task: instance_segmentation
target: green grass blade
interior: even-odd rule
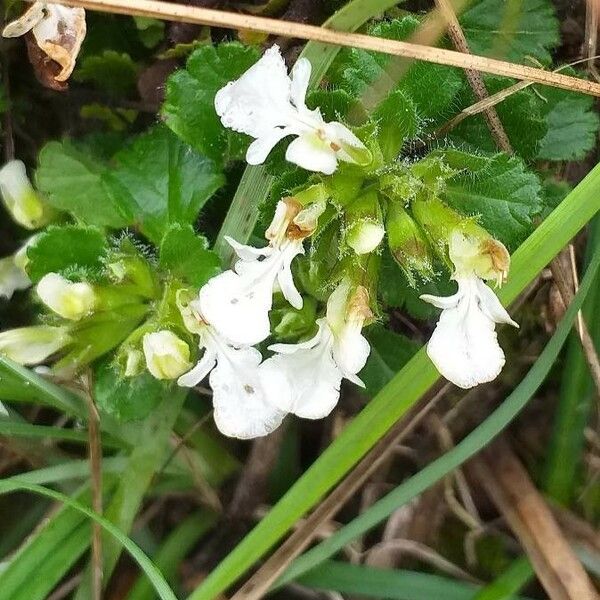
[[[29,600],[44,599],[48,594],[83,553],[89,544],[90,530],[84,515],[63,507],[46,520],[43,527],[37,529],[8,561],[8,565],[0,574],[0,588],[3,600],[15,600],[20,597]],[[74,501],[90,504],[89,488],[87,486],[74,495]],[[8,479],[0,481],[0,494],[3,485],[14,480]],[[36,578],[31,577],[32,572],[36,572]]]
[[[427,599],[460,600],[473,600],[479,588],[472,584],[458,582],[451,579],[430,574],[404,570],[379,569],[331,561],[327,561],[303,576],[298,583],[312,588],[387,600],[423,600]],[[512,600],[527,600],[514,596],[508,596]]]
[[[471,600],[510,600],[516,596],[513,595],[517,593],[536,575],[527,556],[521,556],[513,561],[505,571],[493,582],[479,591]]]
[[[351,541],[369,530],[384,520],[396,510],[411,500],[476,454],[507,426],[525,406],[543,382],[556,360],[573,324],[576,314],[593,283],[600,263],[600,245],[589,266],[579,291],[556,331],[533,366],[523,380],[504,402],[481,424],[477,427],[450,451],[433,462],[398,487],[329,538],[296,560],[277,583],[278,587],[304,573],[329,558]]]
[[[105,512],[105,517],[122,531],[129,532],[154,476],[162,467],[168,451],[168,440],[187,393],[184,389],[177,389],[168,397],[164,398],[162,402],[144,422],[139,442],[132,451],[120,482],[110,503]],[[118,539],[104,536],[103,545],[103,569],[104,581],[108,582],[122,549]],[[89,564],[73,600],[88,600],[91,583],[91,569]]]
[[[190,600],[212,600],[235,581],[276,543],[298,519],[317,503],[419,399],[440,377],[422,349],[364,409],[264,518],[190,596]],[[600,207],[600,195],[596,192],[600,185],[600,165],[597,165],[533,233],[514,254],[509,282],[499,293],[504,305],[510,304],[567,243],[594,215]]]
[[[208,512],[203,512],[198,514],[194,514],[184,520],[167,538],[161,546],[156,555],[152,557],[154,564],[161,572],[167,581],[171,582],[175,578],[178,569],[185,557],[201,537],[213,527],[217,520],[216,514]],[[142,575],[136,583],[127,597],[127,600],[152,600],[153,595],[150,581]]]
[[[33,425],[28,423],[15,422],[7,419],[0,419],[0,435],[7,436],[35,438],[52,439],[82,443],[87,443],[88,439],[88,435],[86,431],[82,431],[57,427],[37,425]],[[123,448],[124,444],[121,442],[103,437],[102,441],[102,445],[108,448]]]
[[[573,331],[570,339],[562,377],[558,407],[556,413],[553,433],[550,441],[544,489],[548,495],[561,504],[568,505],[575,494],[578,477],[581,471],[581,462],[584,445],[584,431],[588,421],[595,397],[593,384],[577,333]],[[598,277],[583,306],[582,312],[596,346],[600,343],[600,277]],[[596,217],[591,227],[591,233],[588,243],[588,256],[600,242],[600,218]]]
[[[5,357],[0,356],[0,400],[9,400],[30,401],[49,406],[73,416],[87,419],[87,410],[82,399],[69,391],[48,381],[33,371],[15,363]]]
[[[160,572],[142,550],[111,522],[97,514],[93,510],[61,493],[38,485],[23,482],[16,478],[0,481],[0,494],[4,494],[19,491],[29,491],[59,501],[96,522],[120,544],[125,548],[142,569],[152,584],[156,592],[161,600],[178,600]],[[32,565],[32,570],[28,576],[35,572],[36,565]],[[87,534],[89,539],[89,527]]]
[[[224,264],[229,264],[233,257],[233,251],[225,240],[225,236],[230,236],[242,243],[246,243],[251,236],[259,216],[259,207],[267,198],[273,179],[263,165],[246,167],[216,241],[214,248],[221,258]],[[332,29],[344,31],[354,31],[372,18],[401,3],[401,0],[352,0],[327,20],[323,26]],[[317,86],[340,50],[337,46],[326,45],[314,42],[308,42],[300,55],[310,60],[313,65],[310,85],[312,89]]]

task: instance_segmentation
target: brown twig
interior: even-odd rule
[[[388,432],[356,466],[350,474],[306,519],[302,527],[296,530],[240,589],[230,600],[255,600],[262,599],[272,584],[286,568],[288,564],[308,546],[323,523],[331,519],[375,470],[384,462],[399,442],[418,425],[451,386],[447,383],[442,385],[434,395],[422,401],[392,427]]]
[[[91,476],[92,508],[98,515],[102,515],[103,510],[102,493],[102,452],[100,439],[99,416],[93,398],[93,389],[91,372],[86,375],[84,385],[89,417],[88,424],[89,455]],[[92,561],[91,570],[92,576],[91,583],[92,587],[91,594],[92,600],[102,600],[103,569],[102,564],[102,530],[100,525],[94,521],[92,528]]]
[[[447,24],[447,28],[448,34],[456,50],[465,54],[471,54],[467,40],[461,27],[450,0],[435,0],[436,5],[440,11]],[[507,135],[494,106],[490,105],[483,109],[483,114],[492,135],[498,147],[505,152],[509,154],[513,154],[513,150]],[[470,85],[475,95],[480,102],[490,97],[481,75],[478,71],[470,69],[465,69],[465,74]]]
[[[532,482],[527,472],[506,441],[500,438],[469,463],[471,471],[480,482],[490,498],[496,505],[519,540],[531,561],[541,583],[552,600],[598,600],[598,595],[584,569],[562,534],[548,506]]]
[[[526,80],[592,95],[600,96],[600,84],[536,68],[475,55],[466,55],[460,52],[370,36],[369,35],[337,31],[316,26],[268,18],[153,0],[55,0],[59,3],[104,12],[156,18],[171,21],[195,23],[232,29],[240,29],[321,42],[327,44],[358,48],[451,66],[469,69],[522,80]]]

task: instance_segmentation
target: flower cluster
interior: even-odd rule
[[[22,364],[37,365],[68,351],[54,366],[54,372],[71,374],[112,349],[119,348],[116,361],[125,377],[134,377],[147,370],[154,378],[193,388],[207,378],[212,390],[215,422],[223,434],[244,439],[264,436],[279,426],[288,413],[315,420],[327,416],[338,402],[343,378],[363,387],[359,375],[370,355],[370,346],[362,331],[374,318],[372,310],[382,241],[387,232],[389,251],[414,286],[413,272],[425,279],[434,276],[434,256],[452,266],[458,292],[448,297],[422,295],[421,299],[443,310],[427,347],[428,355],[442,375],[464,389],[495,379],[506,361],[494,328],[498,322],[516,326],[486,281],[500,285],[507,277],[510,261],[507,249],[476,223],[445,205],[436,194],[423,194],[419,178],[403,180],[401,168],[383,170],[380,180],[359,177],[345,201],[335,196],[344,194],[325,175],[332,175],[341,161],[368,167],[364,172],[376,173],[371,152],[349,128],[339,122],[325,122],[319,108],[311,110],[305,105],[312,65],[300,58],[289,76],[278,47],[273,45],[254,66],[216,93],[215,109],[224,126],[254,137],[245,157],[250,164],[263,163],[274,146],[286,136],[296,136],[285,151],[287,160],[315,173],[305,189],[277,202],[264,247],[248,246],[226,237],[237,258],[233,267],[212,277],[196,291],[187,289],[185,281],[158,271],[132,246],[122,245],[105,260],[104,281],[72,281],[57,273],[46,273],[37,283],[36,296],[53,314],[54,322],[0,333],[0,353]],[[303,310],[304,300],[294,280],[292,264],[304,251],[307,238],[321,239],[339,217],[339,233],[335,238],[336,266],[316,287],[314,295],[327,303],[322,316],[318,319],[314,297],[306,331],[294,336],[298,343],[272,343],[265,358],[257,347],[272,335],[274,293],[279,292],[295,311]],[[0,170],[0,194],[14,220],[27,229],[36,229],[57,218],[28,180],[23,163],[14,160]],[[31,284],[27,275],[27,249],[37,241],[35,235],[13,256],[0,260],[0,296],[8,297]],[[67,13],[46,7],[40,18],[39,1],[27,12],[17,30],[42,28]],[[427,166],[437,172],[435,160]],[[325,298],[323,290],[334,290]]]
[[[365,364],[369,351],[368,343],[360,333],[365,319],[369,317],[368,296],[364,288],[342,281],[329,299],[326,317],[318,321],[318,333],[309,341],[289,345],[275,344],[269,348],[275,354],[264,362],[260,351],[253,347],[271,335],[269,318],[274,290],[279,289],[290,304],[298,309],[302,307],[303,300],[295,285],[291,269],[292,260],[304,251],[303,240],[312,234],[325,207],[323,202],[315,202],[303,208],[293,197],[278,202],[274,218],[265,235],[269,242],[265,248],[256,248],[228,240],[239,257],[234,268],[217,275],[201,288],[196,298],[190,300],[182,290],[178,296],[178,304],[185,324],[189,331],[198,335],[202,357],[193,369],[179,377],[178,381],[181,386],[195,386],[209,374],[209,382],[213,391],[214,419],[219,429],[227,435],[242,438],[250,438],[265,435],[279,426],[287,412],[306,418],[322,418],[331,412],[338,400],[341,381],[344,377],[361,384],[356,375]],[[148,362],[155,360],[146,353]]]

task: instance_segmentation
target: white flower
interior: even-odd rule
[[[283,138],[290,135],[298,136],[287,148],[286,159],[308,170],[330,174],[336,171],[338,160],[364,165],[371,162],[371,154],[361,141],[345,126],[338,122],[325,122],[318,108],[312,111],[307,108],[305,101],[312,67],[310,62],[304,58],[299,59],[294,67],[290,78],[278,46],[274,45],[266,51],[260,60],[249,69],[237,80],[229,83],[215,95],[215,108],[224,126],[249,135],[256,139],[248,148],[246,159],[248,163],[254,165],[263,163],[274,146]]]
[[[142,345],[147,367],[151,374],[157,379],[176,379],[191,368],[190,357],[190,349],[188,345],[176,335],[172,332],[168,330],[160,330],[162,331],[144,334]],[[129,359],[127,369],[135,366],[129,364]]]
[[[54,327],[42,325],[9,330],[0,333],[0,354],[22,365],[35,365],[42,362],[66,346],[72,341],[67,328],[61,327]]]
[[[239,258],[233,269],[224,272],[208,281],[199,292],[198,310],[206,321],[216,329],[233,345],[253,345],[266,339],[270,333],[269,312],[272,306],[272,297],[276,284],[293,307],[300,309],[303,303],[301,295],[295,287],[291,270],[291,263],[296,256],[304,252],[303,239],[314,231],[318,217],[324,209],[324,203],[314,203],[303,210],[292,198],[279,202],[272,223],[265,233],[270,242],[267,247],[259,248],[243,245],[230,238],[226,238]]]
[[[0,193],[6,208],[14,220],[20,225],[28,229],[36,229],[48,223],[48,214],[41,199],[32,186],[27,174],[24,163],[19,160],[12,160],[5,164],[0,171]]]
[[[38,295],[42,302],[53,311],[66,319],[73,320],[79,320],[91,313],[93,311],[96,301],[95,294],[92,287],[87,283],[74,283],[55,273],[49,273],[42,278],[39,282],[36,289]]]
[[[278,409],[267,399],[259,374],[258,367],[262,359],[260,352],[254,348],[246,347],[236,348],[227,343],[214,328],[206,324],[200,314],[195,311],[193,303],[184,307],[178,300],[184,321],[189,329],[200,336],[199,346],[203,353],[202,358],[192,370],[179,378],[178,384],[185,387],[192,387],[198,384],[208,375],[210,385],[213,391],[214,419],[219,430],[225,435],[242,439],[249,439],[266,435],[278,427],[285,416],[285,412]],[[284,376],[275,374],[278,379]]]
[[[426,301],[443,310],[437,325],[427,347],[427,353],[440,373],[457,386],[467,389],[496,378],[505,364],[505,355],[498,344],[495,323],[506,323],[517,327],[494,293],[481,278],[502,280],[508,271],[509,257],[504,245],[490,239],[483,242],[454,231],[450,240],[450,256],[456,268],[452,278],[458,283],[458,291],[450,297],[420,296]]]
[[[57,4],[38,1],[34,3],[20,18],[8,24],[2,32],[3,37],[19,37],[31,31],[40,49],[63,68],[55,78],[58,82],[64,82],[69,78],[75,66],[75,62],[86,33],[85,11],[81,8],[73,8]]]
[[[32,284],[25,271],[16,264],[15,255],[0,259],[0,297],[10,299],[15,291],[27,289]]]
[[[269,348],[276,353],[260,366],[261,378],[269,400],[282,410],[304,418],[317,419],[325,417],[333,410],[339,399],[341,380],[345,378],[364,388],[363,383],[356,374],[365,366],[371,348],[361,333],[365,320],[371,316],[368,304],[368,293],[361,285],[354,290],[348,281],[343,281],[329,298],[326,318],[317,320],[318,332],[311,340],[296,344],[275,344]]]

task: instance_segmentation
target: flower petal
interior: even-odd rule
[[[193,387],[199,384],[212,370],[216,364],[216,352],[211,348],[205,348],[203,356],[191,370],[179,377],[177,384],[183,387]]]
[[[339,399],[342,375],[331,354],[331,334],[325,338],[321,338],[319,344],[310,348],[301,348],[290,354],[277,354],[265,361],[260,367],[261,377],[269,400],[277,405],[279,409],[293,413],[302,418],[315,419],[324,418],[333,410]],[[280,373],[285,373],[291,389],[291,394],[281,394],[278,387],[273,385]]]
[[[371,351],[369,343],[361,333],[360,327],[347,326],[342,329],[341,334],[336,337],[332,350],[334,359],[344,376],[356,383],[356,381],[353,377],[363,369]]]
[[[264,257],[271,253],[271,251],[268,247],[262,248],[256,248],[252,246],[242,244],[229,236],[224,236],[224,238],[227,242],[234,250],[237,256],[244,261],[255,261],[256,259]]]
[[[518,328],[519,326],[510,316],[506,310],[502,305],[493,290],[480,279],[477,279],[477,290],[479,294],[481,308],[488,317],[497,323],[506,323]]]
[[[288,302],[295,308],[299,310],[303,307],[303,300],[295,285],[291,269],[291,263],[295,256],[304,252],[304,250],[301,242],[291,242],[283,251],[285,255],[282,267],[277,276],[277,281],[281,291]]]
[[[70,76],[75,66],[75,62],[86,34],[85,10],[81,8],[73,8],[47,2],[44,7],[45,15],[33,28],[33,34],[40,49],[61,66],[63,70],[54,78],[58,81],[66,81]]]
[[[246,152],[246,160],[249,165],[258,165],[263,163],[266,159],[268,155],[277,143],[282,139],[292,133],[289,128],[276,127],[265,132],[264,132],[251,143]]]
[[[211,325],[231,343],[235,345],[253,345],[262,341],[270,335],[270,325],[268,313],[272,305],[273,278],[265,277],[261,280],[253,280],[251,272],[247,276],[238,274],[230,270],[210,279],[200,290],[199,298],[201,313],[206,321]]]
[[[23,15],[14,21],[6,25],[2,32],[2,37],[11,38],[20,37],[29,31],[44,18],[44,2],[36,2],[29,7]]]
[[[290,93],[292,102],[297,109],[301,110],[306,109],[305,100],[312,70],[312,66],[309,60],[305,58],[299,58],[292,69],[291,78],[291,89]]]
[[[262,57],[236,81],[230,82],[215,95],[215,108],[224,126],[259,139],[264,132],[288,124],[290,112],[294,110],[289,103],[291,82],[288,76],[286,65],[276,44],[264,53]]]
[[[421,295],[420,298],[422,301],[429,303],[438,308],[446,310],[456,307],[463,296],[463,292],[459,289],[457,293],[451,296],[437,296],[426,294]]]
[[[284,419],[285,413],[267,402],[258,370],[262,357],[259,351],[253,348],[243,348],[238,350],[231,349],[219,354],[217,367],[212,370],[209,381],[213,391],[214,419],[219,430],[225,435],[242,439],[249,439],[266,435],[276,429]]]
[[[337,165],[336,153],[327,143],[320,139],[316,133],[311,131],[300,136],[291,142],[286,151],[286,160],[295,164],[309,171],[319,172],[329,175],[335,172]]]
[[[427,353],[441,374],[457,386],[468,389],[482,383],[489,382],[496,378],[504,366],[505,360],[504,354],[498,343],[493,320],[481,311],[475,297],[465,296],[457,306],[443,311],[427,347]]]

